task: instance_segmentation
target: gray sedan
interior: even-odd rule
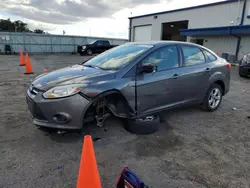
[[[202,108],[208,111],[213,111],[217,109],[222,101],[222,97],[229,91],[230,75],[230,64],[205,47],[190,43],[178,42],[171,41],[167,42],[159,41],[161,42],[135,43],[129,43],[119,46],[99,55],[84,63],[68,67],[45,74],[41,75],[34,80],[27,92],[27,100],[28,108],[34,124],[40,127],[46,127],[60,129],[80,129],[89,121],[96,121],[97,125],[101,126],[105,119],[111,115],[121,118],[132,119],[142,118],[159,112],[165,110],[191,104],[201,104]]]

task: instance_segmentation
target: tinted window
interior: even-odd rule
[[[190,66],[198,64],[201,64],[206,62],[205,56],[204,55],[200,49],[201,48],[189,46],[183,46],[182,49],[183,50],[184,60],[185,66]]]
[[[161,48],[155,51],[145,58],[142,62],[142,64],[152,63],[156,65],[157,67],[157,71],[158,71],[175,68],[179,66],[179,64],[178,51],[176,46],[171,46],[167,47]]]
[[[206,50],[203,49],[203,51],[207,58],[209,62],[215,61],[217,59],[216,56],[215,56],[211,53]]]
[[[84,65],[87,65],[95,67],[102,69],[109,70],[116,70],[127,65],[128,64],[135,58],[139,55],[153,47],[152,45],[134,45],[124,44],[126,45],[121,45],[112,49],[93,58],[86,62]]]
[[[102,41],[103,43],[102,44],[106,46],[110,45],[109,44],[109,42],[107,41]]]
[[[101,41],[99,41],[95,44],[98,46],[104,45],[103,44],[103,42]]]

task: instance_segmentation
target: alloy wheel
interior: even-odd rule
[[[221,92],[219,88],[215,88],[213,89],[212,89],[209,95],[208,101],[209,105],[212,109],[216,108],[220,103],[221,99],[222,95],[221,97]]]

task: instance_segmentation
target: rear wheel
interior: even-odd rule
[[[214,111],[220,106],[222,99],[222,94],[223,92],[221,87],[220,86],[220,85],[213,83],[207,92],[205,97],[204,98],[202,105],[202,108],[207,111]]]

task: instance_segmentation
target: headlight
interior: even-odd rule
[[[82,46],[82,49],[85,49],[86,47],[87,46]]]
[[[241,66],[247,65],[247,61],[243,60],[241,60],[240,65]]]
[[[61,86],[55,87],[49,90],[43,94],[43,97],[46,98],[59,98],[73,95],[80,92],[82,90],[82,86],[78,85],[68,85],[66,86]]]

